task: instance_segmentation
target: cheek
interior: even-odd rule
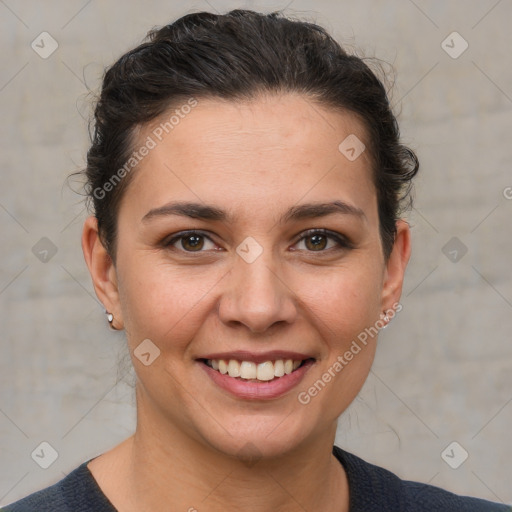
[[[307,295],[309,304],[314,311],[310,316],[322,338],[324,348],[323,359],[316,370],[308,375],[301,384],[297,397],[298,401],[306,407],[311,417],[322,417],[326,422],[330,421],[334,422],[346,409],[358,394],[368,375],[375,355],[376,343],[375,332],[370,330],[379,317],[380,307],[380,299],[378,275],[375,271],[356,272],[352,267],[349,272],[347,268],[324,282],[320,287]]]
[[[297,294],[306,308],[311,310],[313,316],[319,318],[318,328],[324,334],[330,345],[338,345],[340,350],[350,337],[355,337],[366,328],[374,324],[379,317],[381,290],[380,275],[375,266],[347,266],[328,271],[323,277],[303,279],[298,283]]]
[[[170,264],[157,264],[148,257],[146,261],[134,259],[126,262],[124,268],[129,270],[123,273],[119,283],[120,298],[126,330],[130,345],[136,345],[138,341],[147,338],[152,339],[162,349],[182,348],[193,336],[201,324],[199,317],[208,303],[208,297],[213,295],[214,286],[220,277],[216,271],[204,272],[190,266],[182,269]],[[165,340],[172,340],[172,345],[164,346]]]

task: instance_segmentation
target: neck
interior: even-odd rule
[[[292,512],[308,510],[337,511],[348,511],[348,482],[343,467],[331,453],[336,430],[336,423],[328,431],[315,436],[314,441],[306,442],[294,451],[271,459],[266,458],[241,460],[222,453],[163,422],[138,411],[137,432],[125,442],[126,464],[130,503],[136,504],[135,510],[168,510],[171,505],[173,509],[194,512],[210,512],[238,510]]]

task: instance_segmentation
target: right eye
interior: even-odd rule
[[[181,250],[184,252],[201,252],[205,245],[205,240],[208,240],[211,244],[215,245],[213,241],[209,237],[203,233],[198,231],[188,231],[179,233],[174,236],[169,240],[164,243],[164,246],[169,248]],[[176,243],[181,241],[181,248],[175,246]]]

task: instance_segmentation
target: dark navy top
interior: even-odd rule
[[[350,512],[512,512],[512,506],[494,503],[480,499],[460,496],[430,485],[402,480],[388,470],[369,463],[354,455],[334,446],[333,453],[343,466],[348,478],[350,493]],[[33,493],[20,500],[1,509],[1,512],[117,512],[117,510],[103,493],[87,466],[90,458],[54,485]]]

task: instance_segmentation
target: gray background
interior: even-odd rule
[[[0,39],[2,50],[0,74],[1,144],[0,205],[1,244],[0,287],[0,506],[57,481],[82,462],[107,450],[134,432],[133,371],[118,370],[118,359],[124,352],[124,334],[109,332],[103,310],[95,296],[80,246],[81,229],[86,215],[82,199],[65,184],[66,176],[83,166],[88,141],[87,126],[91,102],[103,69],[144,37],[147,30],[194,10],[221,11],[242,6],[264,11],[286,8],[288,14],[307,17],[327,27],[340,42],[392,63],[397,71],[393,100],[399,110],[403,140],[417,151],[423,167],[416,183],[416,206],[409,216],[413,229],[413,255],[406,276],[402,311],[381,335],[375,365],[361,394],[339,421],[337,443],[369,461],[386,467],[404,478],[426,482],[460,493],[511,503],[512,343],[511,220],[512,208],[512,139],[512,57],[512,4],[509,0],[407,1],[302,1],[236,2],[216,0],[187,2],[99,0],[41,1],[0,1]],[[457,441],[470,455],[458,469],[452,469],[440,455],[451,442]],[[45,440],[58,452],[58,459],[47,469],[42,469],[30,455]],[[44,60],[30,46],[46,30],[60,45],[53,54]],[[456,30],[470,46],[456,59],[447,54],[441,43]],[[461,49],[461,40],[448,38],[452,53]],[[459,460],[461,449],[455,448],[450,462]],[[445,246],[453,236],[457,245]]]

